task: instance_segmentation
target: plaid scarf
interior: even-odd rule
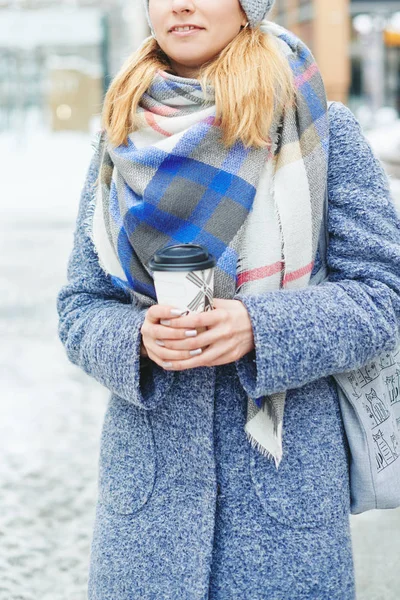
[[[329,133],[327,105],[323,82],[314,59],[308,48],[293,34],[271,22],[263,21],[262,31],[275,37],[293,72],[297,95],[297,105],[276,116],[271,129],[269,146],[263,149],[247,148],[239,141],[229,150],[222,145],[219,125],[215,120],[215,94],[211,88],[205,100],[198,81],[159,71],[141,101],[138,111],[142,127],[128,136],[128,146],[111,147],[102,131],[97,148],[100,156],[99,177],[87,223],[101,266],[117,285],[129,290],[136,302],[145,307],[157,303],[152,274],[147,267],[148,261],[159,248],[169,244],[193,242],[204,245],[218,259],[215,274],[215,297],[231,299],[237,294],[260,294],[279,289],[299,289],[308,285],[315,258],[322,219],[327,172]],[[245,430],[250,442],[279,466],[282,456],[282,428],[285,393],[279,393],[263,398],[249,398]]]

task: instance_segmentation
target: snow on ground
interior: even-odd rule
[[[90,136],[66,133],[50,135],[40,131],[24,139],[4,135],[0,136],[0,153],[4,174],[0,186],[0,374],[2,385],[0,417],[0,600],[85,600],[88,563],[97,487],[97,467],[99,438],[108,392],[68,362],[57,335],[56,295],[65,281],[67,259],[71,248],[80,192],[92,152]],[[395,600],[400,584],[397,562],[398,548],[393,533],[400,525],[400,511],[371,512],[352,520],[359,595],[359,600]]]
[[[6,177],[1,183],[0,262],[0,374],[2,393],[0,408],[0,570],[0,600],[85,600],[91,529],[94,515],[98,442],[108,392],[68,362],[57,335],[56,295],[64,282],[80,191],[92,151],[89,137],[63,134],[51,137],[41,133],[24,146],[11,137],[0,137],[0,154]]]

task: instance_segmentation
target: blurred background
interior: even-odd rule
[[[107,86],[124,61],[149,33],[140,0],[0,0],[0,156],[2,165],[0,187],[0,375],[2,386],[0,417],[0,600],[84,600],[95,503],[99,438],[108,392],[68,362],[57,335],[56,295],[66,280],[66,265],[71,249],[80,193],[93,150],[91,141],[99,128],[102,102]],[[277,0],[271,19],[294,31],[310,46],[322,71],[329,98],[347,104],[358,118],[374,150],[389,175],[394,201],[400,203],[400,0]],[[359,600],[397,600],[400,596],[400,511],[375,511],[351,518]]]

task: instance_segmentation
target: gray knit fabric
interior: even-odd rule
[[[245,12],[249,22],[250,27],[254,28],[265,18],[267,14],[271,9],[275,1],[276,0],[240,0],[242,7]],[[148,10],[149,6],[149,0],[143,0],[147,17],[150,26],[151,28],[151,23]]]
[[[249,21],[250,27],[255,27],[264,19],[267,14],[271,9],[273,5],[275,0],[240,0],[242,7],[246,14]]]

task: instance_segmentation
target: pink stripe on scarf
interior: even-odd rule
[[[147,111],[145,113],[145,117],[147,122],[152,128],[152,129],[165,136],[166,137],[170,137],[174,134],[172,134],[166,131],[159,127],[157,123],[155,118],[151,112]]]
[[[314,265],[314,261],[313,261],[308,265],[303,267],[293,272],[286,275],[285,276],[283,282],[283,286],[284,286],[288,283],[292,282],[306,275],[312,271]]]
[[[282,271],[283,267],[283,263],[280,261],[271,265],[260,267],[246,271],[240,273],[237,277],[237,286],[241,286],[243,284],[251,281],[255,281],[261,279],[271,276]]]
[[[161,76],[163,78],[167,80],[169,79],[169,74],[165,73],[164,71],[159,69],[158,71],[157,69],[157,74]]]
[[[159,105],[161,106],[156,106],[152,107],[151,111],[147,111],[160,116],[172,116],[178,113],[179,113],[179,109],[167,106],[165,106]]]
[[[221,125],[221,119],[218,119],[217,121],[216,117],[211,115],[211,116],[205,118],[202,122],[203,122],[211,126],[220,127]]]
[[[301,87],[302,85],[311,79],[314,74],[318,72],[318,67],[316,63],[313,63],[304,73],[295,78],[295,84],[297,88]]]

